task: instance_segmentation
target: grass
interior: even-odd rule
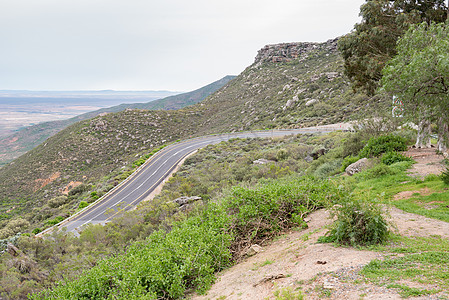
[[[406,297],[435,294],[443,290],[449,290],[449,240],[437,236],[427,237],[411,237],[395,236],[389,245],[372,247],[371,250],[377,250],[385,253],[386,257],[383,261],[377,259],[372,261],[362,269],[361,274],[370,282],[390,288],[397,288],[402,297]],[[422,288],[417,288],[416,285],[423,286]]]
[[[271,260],[269,260],[268,259],[264,261],[259,263],[254,263],[254,267],[251,270],[255,271],[262,267],[273,264],[275,262]]]

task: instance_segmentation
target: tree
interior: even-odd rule
[[[370,95],[374,94],[375,90],[379,86],[379,82],[382,77],[382,70],[388,60],[396,55],[396,42],[401,37],[411,24],[420,23],[424,21],[429,24],[432,22],[444,22],[447,17],[444,0],[367,0],[367,2],[361,6],[360,14],[362,18],[361,23],[356,24],[353,32],[341,38],[339,42],[339,49],[344,59],[345,73],[352,81],[354,89],[363,89]]]
[[[398,42],[397,49],[397,55],[391,60],[387,64],[383,70],[382,87],[386,91],[401,98],[406,106],[405,112],[420,112],[422,120],[428,121],[432,119],[437,119],[439,124],[439,139],[438,146],[440,151],[445,152],[447,143],[448,127],[447,127],[449,112],[449,25],[443,24],[428,24],[424,22],[410,27],[410,28]]]

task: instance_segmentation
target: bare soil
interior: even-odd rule
[[[320,210],[311,214],[308,218],[308,229],[301,231],[292,231],[267,245],[263,245],[262,251],[238,264],[218,274],[218,279],[205,296],[191,295],[190,299],[200,300],[211,299],[276,299],[274,294],[276,290],[301,287],[306,299],[401,299],[396,290],[367,283],[353,283],[359,277],[358,273],[361,268],[375,258],[382,259],[383,254],[378,252],[363,250],[357,250],[351,247],[335,247],[329,244],[318,244],[317,241],[320,236],[324,235],[332,221],[327,211]],[[405,212],[396,208],[389,209],[391,220],[395,225],[399,234],[406,236],[424,236],[439,235],[444,238],[449,238],[449,228],[448,223]],[[436,155],[433,149],[413,149],[406,153],[417,161],[411,172],[411,176],[425,176],[429,174],[439,174],[443,167],[441,163],[442,157]],[[421,190],[407,193],[403,192],[398,199],[408,197],[415,193],[426,194],[430,191]],[[415,297],[412,299],[437,299],[438,295]]]
[[[404,154],[412,158],[416,161],[416,162],[409,171],[409,175],[411,176],[423,178],[428,175],[433,174],[438,174],[442,173],[445,169],[443,162],[444,156],[436,153],[435,148],[419,149],[415,148],[411,148]]]

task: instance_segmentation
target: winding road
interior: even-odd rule
[[[257,138],[278,137],[295,134],[314,133],[318,132],[323,133],[339,130],[347,130],[347,126],[328,126],[312,127],[300,129],[246,132],[242,133],[235,133],[207,136],[188,140],[173,144],[163,149],[154,155],[143,165],[127,179],[107,194],[88,207],[58,224],[39,234],[41,236],[57,229],[66,228],[67,232],[72,232],[76,233],[83,225],[90,224],[103,224],[122,213],[135,207],[137,204],[145,199],[171,174],[184,158],[195,151],[208,145],[215,144],[234,138]]]

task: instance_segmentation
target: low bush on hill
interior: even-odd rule
[[[113,297],[115,299],[175,299],[183,297],[187,290],[195,289],[202,293],[214,282],[214,273],[227,267],[245,254],[245,250],[253,243],[260,243],[276,235],[289,228],[303,224],[303,218],[310,212],[323,206],[328,202],[340,201],[343,197],[344,192],[328,180],[319,180],[308,177],[290,177],[282,179],[266,181],[253,189],[238,187],[233,188],[227,196],[220,200],[208,204],[185,220],[173,223],[171,230],[161,229],[154,232],[144,241],[136,243],[129,248],[126,253],[103,260],[96,266],[84,272],[79,279],[60,283],[56,288],[33,295],[30,299],[105,299]]]
[[[407,150],[407,139],[397,135],[389,134],[390,135],[385,135],[377,137],[370,138],[368,142],[364,147],[359,153],[359,157],[377,157],[384,153],[391,152],[399,151],[403,151]]]

